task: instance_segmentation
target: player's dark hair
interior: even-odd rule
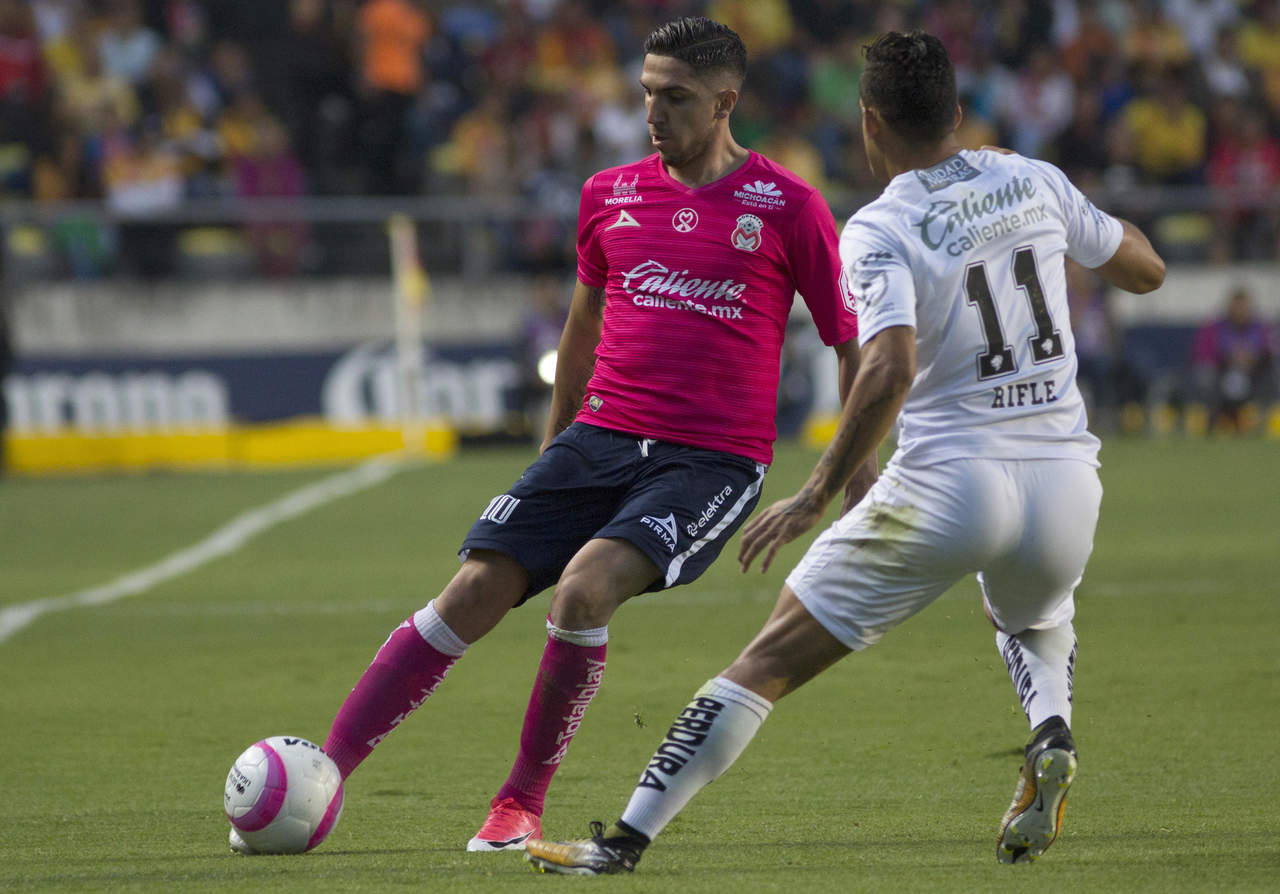
[[[887,32],[862,49],[867,62],[859,85],[864,105],[877,111],[882,119],[901,137],[913,143],[934,143],[946,136],[952,129],[958,100],[954,68],[945,47],[937,37],[918,30],[905,33]]]
[[[747,50],[738,34],[725,25],[702,16],[688,16],[660,25],[646,39],[643,48],[645,53],[675,58],[689,65],[700,75],[716,71],[724,71],[733,75],[740,83],[745,79],[747,67]]]

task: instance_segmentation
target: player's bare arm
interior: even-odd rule
[[[916,372],[915,330],[911,327],[893,325],[874,335],[864,348],[860,365],[849,397],[844,403],[836,432],[804,486],[794,496],[774,503],[744,527],[739,556],[741,568],[746,571],[756,556],[763,553],[761,571],[766,571],[780,547],[804,533],[815,525],[836,493],[847,484],[856,471],[865,465],[889,430],[905,399]]]
[[[860,356],[856,338],[833,346],[838,360],[838,389],[842,407],[848,398],[855,380],[860,360]],[[875,482],[878,476],[878,458],[874,450],[865,463],[857,468],[846,487],[840,512],[841,516],[858,503]]]
[[[1096,270],[1109,284],[1130,292],[1144,294],[1159,288],[1165,277],[1165,264],[1141,230],[1129,221],[1120,219],[1124,232],[1120,245],[1113,256]]]
[[[605,301],[605,288],[587,285],[579,280],[575,287],[569,312],[558,348],[554,387],[545,435],[539,451],[545,451],[555,437],[572,423],[580,408],[595,365],[595,350],[600,341]]]

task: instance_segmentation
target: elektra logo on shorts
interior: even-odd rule
[[[686,531],[689,536],[697,536],[705,526],[709,524],[718,514],[721,507],[732,494],[732,487],[726,486],[710,500],[700,514],[696,523],[686,524]]]

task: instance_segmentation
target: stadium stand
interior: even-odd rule
[[[1275,0],[1020,0],[1016,2],[819,0],[682,2],[671,0],[420,3],[412,0],[296,0],[285,3],[218,3],[194,0],[2,0],[0,18],[0,184],[4,196],[48,201],[101,198],[120,211],[157,210],[200,197],[427,193],[522,197],[549,207],[573,207],[583,174],[634,157],[644,141],[635,83],[641,38],[659,19],[701,11],[739,28],[753,52],[751,101],[740,110],[741,137],[837,192],[871,187],[860,159],[855,96],[860,67],[858,48],[877,29],[920,25],[942,36],[957,62],[971,135],[1059,162],[1088,186],[1240,185],[1279,180],[1280,16]],[[1277,251],[1276,213],[1268,208],[1157,225],[1180,253],[1211,260],[1273,258]],[[84,275],[112,268],[102,238],[83,227],[60,234],[63,270]],[[263,272],[282,275],[306,268],[305,234],[276,230],[247,236],[294,246],[254,251]],[[513,264],[538,266],[563,249],[559,233],[529,226]],[[154,234],[126,233],[121,245],[140,239],[152,247],[158,273],[179,261],[173,245],[151,245]],[[387,28],[412,36],[406,44],[385,39]]]

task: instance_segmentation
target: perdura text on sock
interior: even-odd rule
[[[1006,641],[1002,650],[1002,655],[1007,667],[1017,695],[1025,712],[1030,714],[1030,706],[1038,693],[1034,688],[1031,673],[1024,660],[1021,644],[1016,638],[1011,636]]]
[[[661,776],[673,776],[681,770],[705,741],[713,723],[725,706],[721,701],[705,697],[697,697],[685,708],[674,722],[643,773],[637,786],[666,792],[667,786]]]

